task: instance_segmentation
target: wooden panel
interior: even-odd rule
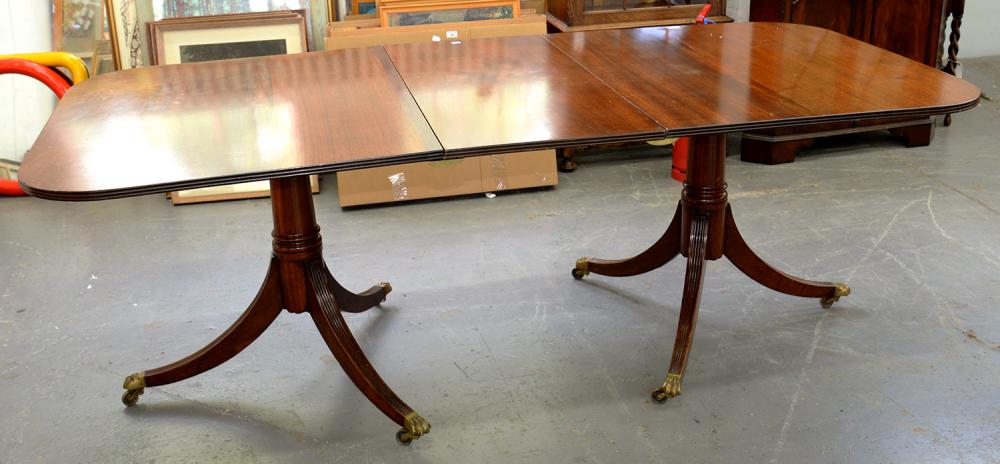
[[[744,23],[693,27],[652,28],[549,35],[548,39],[664,126],[670,135],[685,135],[892,116],[922,116],[964,110],[976,105],[980,91],[973,85],[913,61],[837,33],[809,26],[774,23]]]
[[[616,93],[539,36],[496,38],[454,43],[392,45],[385,48],[448,154],[493,153],[619,141],[648,140],[662,135],[664,130]]]
[[[561,30],[571,30],[583,26],[599,26],[614,23],[627,23],[672,20],[674,24],[693,23],[704,3],[712,4],[711,16],[720,17],[728,21],[732,19],[725,17],[726,7],[726,0],[713,0],[693,3],[688,0],[681,0],[649,2],[632,0],[623,0],[615,2],[591,2],[587,0],[550,0],[547,4],[547,13],[564,26]]]
[[[792,3],[791,8],[790,21],[799,24],[812,25],[839,32],[846,35],[852,35],[852,19],[853,13],[859,6],[857,0],[801,0]]]
[[[788,22],[790,19],[787,6],[791,0],[754,0],[750,3],[749,20],[756,22]]]
[[[905,1],[891,0],[872,0],[872,16],[869,40],[872,44],[935,67],[937,62],[941,33],[941,25],[944,12],[944,0],[909,0]]]
[[[379,163],[375,160],[405,155],[441,153],[440,145],[382,49],[357,49],[145,68],[98,76],[70,89],[58,106],[23,163],[20,178],[31,194],[46,198],[75,200],[98,199],[265,179],[285,175],[313,173]]]

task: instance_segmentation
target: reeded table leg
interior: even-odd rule
[[[847,284],[809,281],[788,275],[773,268],[755,254],[744,241],[737,228],[728,202],[724,172],[725,158],[725,134],[693,136],[686,182],[682,192],[680,204],[667,230],[655,244],[635,257],[623,260],[603,260],[591,258],[580,258],[573,270],[573,276],[578,279],[590,273],[612,276],[626,276],[637,275],[661,267],[680,252],[688,261],[677,333],[670,365],[664,384],[652,393],[653,399],[660,402],[680,394],[683,377],[692,343],[701,293],[705,261],[718,259],[725,255],[742,272],[764,286],[789,295],[820,298],[823,307],[828,307],[841,297],[850,294]]]
[[[391,289],[388,283],[377,285],[359,294],[348,291],[335,280],[322,258],[322,243],[315,217],[308,176],[271,180],[272,205],[274,218],[273,255],[267,276],[255,300],[237,322],[222,335],[200,351],[179,361],[163,367],[130,375],[125,379],[123,401],[128,406],[135,403],[146,387],[164,385],[183,380],[209,370],[232,358],[262,334],[284,308],[293,313],[309,312],[324,340],[349,377],[376,407],[403,428],[397,434],[397,440],[406,444],[430,431],[430,424],[401,400],[384,382],[367,359],[344,320],[342,312],[360,313],[384,301]]]
[[[343,318],[340,306],[333,289],[339,287],[322,261],[317,260],[309,263],[306,270],[310,289],[309,293],[308,310],[321,334],[335,357],[353,382],[374,405],[393,421],[404,427],[396,436],[401,443],[406,444],[430,431],[430,424],[401,400],[384,382],[367,359]]]
[[[687,255],[688,260],[686,269],[684,287],[675,343],[668,373],[662,386],[652,392],[652,398],[658,402],[662,402],[669,398],[680,394],[683,375],[692,344],[701,294],[704,269],[706,247],[708,236],[708,218],[704,215],[696,215],[693,219],[691,230],[690,245]]]

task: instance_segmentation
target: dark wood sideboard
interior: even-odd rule
[[[613,29],[670,25],[694,24],[701,9],[706,5],[712,5],[708,18],[716,22],[729,22],[733,20],[726,16],[726,0],[546,0],[546,13],[550,32],[574,32],[590,30]]]
[[[752,0],[750,8],[750,21],[787,22],[817,26],[839,32],[956,75],[959,33],[965,0]],[[934,121],[927,117],[919,118],[889,118],[858,123],[821,124],[782,129],[748,131],[743,134],[741,156],[744,161],[772,164],[792,162],[800,148],[808,147],[819,137],[887,129],[908,147],[929,145],[933,137]],[[943,59],[946,27],[948,16],[952,16],[952,28],[947,49],[947,57]],[[946,116],[945,125],[950,124],[950,116]]]

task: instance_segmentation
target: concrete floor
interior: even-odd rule
[[[1000,463],[1000,210],[1000,59],[966,61],[966,75],[992,99],[940,129],[931,147],[904,149],[882,134],[832,141],[784,166],[742,164],[733,146],[727,167],[732,205],[745,237],[763,257],[790,273],[814,279],[848,281],[855,292],[826,311],[816,301],[780,295],[749,281],[724,260],[710,263],[683,396],[661,405],[650,402],[649,391],[661,383],[671,351],[682,289],[683,261],[635,278],[572,280],[569,269],[578,256],[624,257],[642,249],[660,235],[678,199],[679,186],[668,177],[670,159],[647,150],[583,157],[579,171],[562,176],[556,189],[341,211],[332,177],[315,200],[327,243],[325,254],[337,278],[354,290],[388,279],[396,289],[383,307],[348,319],[371,360],[400,395],[433,423],[433,431],[407,448],[394,443],[396,429],[353,387],[328,352],[307,316],[284,314],[260,340],[229,363],[192,380],[148,390],[136,408],[124,409],[119,402],[123,376],[180,358],[205,344],[233,321],[253,296],[267,264],[271,223],[267,199],[173,208],[159,195],[74,205],[26,198],[0,201],[0,462],[387,462],[392,463],[567,462]]]

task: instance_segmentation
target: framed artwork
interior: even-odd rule
[[[117,70],[128,69],[143,66],[143,57],[138,8],[140,0],[105,0],[105,10],[107,11],[112,59]]]
[[[108,19],[105,9],[105,0],[51,0],[52,18],[52,50],[72,53],[88,64],[88,70],[91,76],[115,70],[110,48],[110,37],[108,31]]]
[[[246,183],[202,188],[171,192],[168,196],[174,205],[197,203],[268,197],[270,193],[269,188],[269,181],[257,181]],[[320,192],[318,175],[310,175],[311,190],[313,194]]]
[[[520,0],[471,0],[462,2],[408,2],[396,4],[384,3],[378,9],[381,27],[391,27],[427,24],[516,18],[520,16]]]
[[[284,11],[178,18],[147,23],[152,65],[185,63],[306,52],[307,48],[306,18],[303,10]]]
[[[337,15],[337,0],[51,0],[53,8],[53,20],[54,30],[68,29],[69,34],[81,35],[88,26],[100,35],[98,45],[104,53],[101,57],[117,70],[135,68],[152,62],[154,50],[147,34],[149,23],[165,20],[238,14],[304,10],[308,32],[313,49],[322,44],[326,27]],[[87,18],[95,8],[90,5],[96,5],[101,21],[94,27],[87,24]],[[81,39],[54,33],[54,44],[59,44],[62,40],[77,41]],[[79,54],[90,55],[95,46],[90,44],[86,50],[66,50]]]

